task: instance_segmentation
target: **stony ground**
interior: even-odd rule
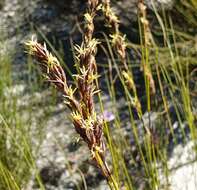
[[[80,18],[85,10],[84,0],[79,1],[75,0],[70,1],[68,0],[58,1],[48,0],[4,0],[3,5],[0,5],[0,33],[4,38],[3,42],[0,46],[0,56],[9,50],[12,54],[14,51],[13,62],[13,68],[14,72],[13,77],[18,78],[24,82],[26,74],[26,70],[20,68],[25,68],[26,58],[24,55],[23,42],[27,39],[34,33],[39,33],[38,29],[51,40],[54,38],[64,44],[63,47],[66,53],[67,59],[72,65],[72,54],[70,50],[70,37],[76,42],[80,43],[81,37],[79,27],[81,22]],[[72,190],[76,189],[76,183],[82,190],[84,186],[84,179],[92,179],[87,181],[87,185],[90,190],[107,190],[108,188],[102,177],[94,167],[89,164],[89,156],[87,148],[82,142],[76,143],[77,136],[67,116],[68,112],[62,103],[59,103],[53,108],[53,112],[46,124],[46,136],[41,146],[38,158],[36,162],[40,171],[41,177],[45,185],[47,190]],[[172,151],[172,159],[169,160],[173,169],[171,173],[172,185],[172,190],[181,190],[182,184],[179,187],[178,180],[184,178],[186,173],[194,172],[193,177],[186,180],[197,181],[195,170],[191,171],[196,167],[195,163],[176,168],[176,166],[181,166],[188,161],[191,162],[196,158],[187,158],[189,155],[183,155],[183,160],[176,157],[186,149],[191,148],[191,142],[184,146],[180,145],[177,150]],[[123,25],[122,26],[128,34],[128,39],[136,40],[138,34],[135,28],[130,27],[130,23],[135,25],[137,21],[136,0],[124,0],[124,3],[118,2],[114,8],[120,16]],[[110,119],[113,124],[112,104],[109,100],[108,94],[104,98],[106,112],[112,117]],[[33,177],[25,190],[38,190],[37,186]],[[158,0],[158,7],[162,3],[168,8],[172,8],[173,1],[165,0]],[[130,131],[129,123],[125,120],[128,126],[123,129],[127,135]],[[157,113],[152,113],[151,117],[153,124],[157,117]],[[37,94],[38,100],[45,97],[45,92]],[[188,190],[195,190],[195,187],[189,186],[191,183],[184,183],[184,186],[188,184]],[[119,103],[120,107],[124,107],[125,102],[121,99]],[[143,118],[148,122],[147,114],[145,113]],[[147,1],[148,6],[151,10],[151,4]],[[174,121],[174,128],[176,131],[176,121]],[[61,46],[56,41],[55,46]],[[27,87],[19,87],[23,90]],[[32,97],[29,95],[22,98]],[[181,163],[175,161],[179,159]],[[130,31],[126,30],[130,28]],[[29,102],[26,100],[23,102]]]

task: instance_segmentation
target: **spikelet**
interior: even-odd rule
[[[154,40],[153,39],[149,25],[149,21],[147,20],[146,11],[146,7],[143,0],[139,0],[138,3],[138,9],[140,17],[141,24],[143,27],[142,26],[143,32],[143,42],[146,49],[148,47],[155,44]],[[146,64],[142,64],[144,65],[140,68],[144,71],[144,73],[150,84],[150,86],[152,94],[156,94],[155,83],[152,75],[150,66]]]
[[[96,87],[95,81],[99,77],[97,73],[96,61],[95,57],[97,50],[97,45],[100,43],[95,39],[93,37],[94,27],[94,23],[93,23],[96,12],[99,8],[99,0],[88,0],[88,9],[84,16],[85,19],[84,34],[83,40],[81,45],[75,45],[76,56],[77,60],[78,72],[75,76],[76,78],[76,89],[68,85],[64,71],[57,58],[50,53],[47,49],[46,44],[43,45],[37,42],[36,38],[33,38],[25,43],[27,49],[29,54],[33,56],[38,61],[43,74],[46,76],[47,80],[57,88],[62,93],[65,100],[65,104],[69,107],[71,111],[70,115],[74,126],[76,131],[87,145],[90,151],[92,158],[95,162],[97,167],[100,168],[104,176],[107,180],[111,188],[117,190],[119,189],[109,169],[105,160],[105,144],[103,138],[103,120],[97,116],[94,107],[94,95],[100,91]],[[75,98],[75,93],[79,94],[79,98]]]

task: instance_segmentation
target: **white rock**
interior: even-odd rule
[[[171,172],[170,171],[169,178],[169,183],[170,185],[169,190],[197,190],[197,165],[196,156],[194,148],[194,143],[190,140],[185,146],[179,145],[174,149],[172,156],[168,162],[168,166]],[[162,176],[161,182],[163,182],[164,176]]]
[[[25,85],[21,84],[19,84],[14,86],[13,86],[5,89],[4,91],[4,95],[6,96],[15,95],[13,96],[18,96],[22,95],[25,89]]]
[[[172,8],[174,4],[174,0],[145,0],[145,2],[148,7],[148,8],[153,9],[153,5],[155,5],[155,7],[159,10],[163,8],[166,10],[168,9],[172,9]]]

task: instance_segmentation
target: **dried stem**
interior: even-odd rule
[[[153,39],[149,25],[149,21],[147,19],[146,7],[143,0],[139,0],[138,3],[138,8],[140,19],[140,20],[142,27],[143,43],[145,47],[145,51],[150,46],[155,44],[154,40]],[[144,72],[145,76],[148,80],[149,81],[152,94],[154,94],[156,93],[154,80],[152,75],[150,66],[151,65],[143,63],[142,68]]]
[[[129,69],[127,64],[126,53],[127,44],[126,41],[126,36],[121,34],[119,30],[119,24],[120,22],[118,18],[113,11],[110,4],[110,0],[102,0],[102,7],[103,13],[105,17],[105,21],[106,21],[108,27],[112,29],[111,36],[110,34],[112,44],[124,67],[125,68],[121,70],[121,74],[122,73],[126,83],[129,90],[132,90],[134,98],[130,101],[137,111],[140,118],[141,118],[142,115],[141,104],[138,97],[137,92],[133,78],[132,72]]]

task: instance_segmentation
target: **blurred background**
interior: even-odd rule
[[[149,49],[149,62],[156,85],[156,94],[151,97],[151,111],[147,109],[146,87],[144,81],[144,75],[141,70],[140,65],[143,55],[141,49],[141,39],[137,0],[113,0],[111,4],[113,9],[120,21],[120,32],[126,36],[128,46],[127,53],[129,67],[132,71],[134,80],[142,107],[143,122],[150,127],[153,132],[154,143],[162,150],[156,156],[157,164],[151,167],[155,160],[149,161],[146,154],[146,148],[142,145],[143,156],[151,169],[151,175],[147,177],[140,153],[135,142],[135,135],[132,127],[134,122],[137,130],[137,139],[143,144],[144,133],[142,123],[137,114],[135,109],[131,108],[127,95],[121,82],[117,75],[117,68],[120,61],[110,53],[113,48],[109,45],[110,39],[109,35],[110,30],[105,24],[101,12],[96,15],[94,36],[102,42],[102,46],[98,46],[97,60],[101,92],[101,100],[104,106],[104,115],[109,127],[112,140],[118,152],[110,154],[107,150],[107,160],[117,159],[111,165],[117,164],[119,180],[129,184],[125,189],[151,190],[155,189],[162,190],[197,190],[197,184],[196,142],[197,88],[197,0],[155,0],[153,6],[150,0],[144,1],[147,8],[147,18],[156,45]],[[26,54],[24,47],[24,41],[31,39],[32,34],[36,36],[39,42],[44,43],[59,60],[65,69],[69,82],[73,83],[72,74],[76,73],[74,65],[76,61],[73,49],[76,44],[81,45],[83,33],[83,15],[87,9],[86,0],[0,0],[0,190],[35,190],[39,189],[54,190],[73,190],[77,189],[100,190],[108,190],[109,188],[101,173],[95,168],[91,162],[88,148],[81,141],[77,141],[78,137],[69,118],[69,112],[65,107],[60,94],[44,80],[34,60]],[[100,109],[100,100],[97,96],[95,100],[98,113]],[[150,185],[154,180],[156,184],[154,188]]]

